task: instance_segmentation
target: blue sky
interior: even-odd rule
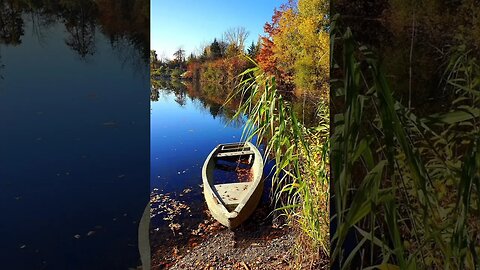
[[[151,49],[156,50],[158,57],[164,56],[171,59],[174,52],[180,47],[184,49],[187,55],[198,50],[203,45],[210,43],[215,38],[221,38],[224,32],[228,29],[234,27],[244,27],[250,33],[246,43],[248,46],[253,41],[257,41],[259,35],[263,33],[263,27],[266,21],[270,21],[275,7],[279,7],[287,0],[239,0],[235,1],[229,0],[151,0]]]

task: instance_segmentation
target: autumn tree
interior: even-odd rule
[[[329,36],[327,31],[328,19],[328,0],[299,0],[298,3],[291,1],[281,6],[279,10],[275,10],[271,22],[265,24],[264,29],[266,36],[262,36],[262,46],[257,57],[260,67],[266,72],[276,76],[279,85],[282,90],[293,91],[298,95],[305,93],[311,94],[316,97],[321,96],[325,97],[328,89],[329,67]]]
[[[292,2],[290,2],[281,6],[280,9],[275,9],[271,22],[267,22],[264,26],[264,31],[266,35],[261,37],[261,48],[257,57],[258,64],[267,74],[274,75],[277,79],[277,85],[279,89],[293,91],[292,86],[288,84],[286,79],[287,75],[284,70],[280,67],[279,60],[279,50],[277,47],[277,41],[278,37],[284,29],[280,28],[280,23],[283,19],[286,12],[290,12],[293,8]]]
[[[298,13],[296,19],[296,27],[298,31],[299,38],[298,49],[294,68],[295,70],[295,84],[300,92],[317,93],[319,92],[324,98],[328,98],[329,81],[330,49],[330,40],[327,28],[329,23],[327,15],[329,11],[329,2],[325,0],[299,0],[298,5]]]

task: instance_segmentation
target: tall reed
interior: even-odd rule
[[[453,51],[445,73],[445,86],[457,97],[448,112],[440,112],[421,119],[394,98],[393,92],[380,63],[371,50],[356,43],[350,30],[339,26],[338,15],[332,22],[331,35],[332,61],[331,68],[332,72],[331,95],[334,113],[331,146],[332,199],[335,207],[331,222],[336,225],[332,237],[332,249],[331,264],[343,269],[475,269],[480,268],[478,235],[479,231],[480,189],[480,174],[479,91],[480,73],[475,61],[470,58],[468,51]]]
[[[244,127],[243,138],[250,141],[256,136],[258,144],[265,144],[265,156],[274,160],[275,165],[272,171],[272,196],[277,206],[276,210],[284,213],[293,226],[298,226],[304,234],[310,240],[308,244],[320,257],[320,250],[325,254],[329,254],[329,191],[328,146],[329,118],[328,104],[318,104],[318,125],[312,128],[306,128],[298,119],[291,105],[277,89],[274,77],[268,76],[256,66],[241,73],[242,79],[237,89],[232,96],[242,96],[242,101],[237,112],[237,116],[247,115],[248,119]]]

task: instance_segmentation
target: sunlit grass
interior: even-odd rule
[[[241,96],[243,101],[240,105],[236,116],[247,115],[248,119],[244,127],[243,138],[250,141],[257,136],[257,144],[265,144],[265,156],[274,160],[275,164],[272,173],[272,198],[276,205],[276,211],[280,211],[287,216],[291,225],[301,230],[303,235],[309,240],[305,247],[309,248],[312,253],[320,255],[320,250],[325,254],[329,254],[329,193],[328,146],[327,141],[329,129],[329,116],[328,105],[324,104],[319,105],[318,116],[319,122],[314,128],[307,128],[300,123],[290,103],[286,101],[277,90],[275,78],[265,74],[257,66],[246,71],[241,74],[243,78],[236,91],[231,98]]]

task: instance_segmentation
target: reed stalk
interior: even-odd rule
[[[318,107],[318,124],[311,128],[305,127],[298,119],[291,105],[277,89],[275,78],[267,75],[257,66],[241,73],[242,79],[232,97],[242,97],[242,101],[237,112],[237,118],[245,114],[248,118],[244,128],[243,137],[248,142],[257,137],[257,144],[265,144],[265,157],[275,161],[275,165],[272,171],[272,190],[271,195],[277,211],[286,216],[291,225],[299,228],[308,241],[305,245],[309,247],[319,259],[321,252],[329,255],[329,148],[328,144],[329,124],[329,111],[328,104],[321,103]]]
[[[425,117],[419,117],[393,97],[393,90],[382,68],[382,64],[368,48],[356,43],[350,29],[341,26],[337,16],[333,19],[331,31],[332,63],[331,95],[333,112],[331,147],[332,200],[334,205],[331,221],[333,225],[331,265],[344,269],[478,269],[480,252],[478,238],[480,201],[479,96],[480,70],[468,51],[462,50],[463,45],[453,50],[445,74],[445,86],[457,97],[448,112],[441,112]]]

